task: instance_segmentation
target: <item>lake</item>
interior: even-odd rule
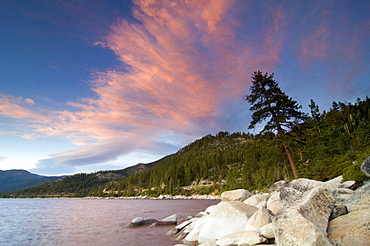
[[[176,213],[179,220],[184,220],[190,215],[194,215],[210,206],[219,202],[218,200],[158,200],[144,199],[140,200],[118,199],[76,199],[72,198],[64,199],[53,198],[49,199],[0,199],[0,246],[33,246],[66,245],[70,246],[77,245],[102,245],[106,246],[110,245],[137,246],[145,245],[158,246],[174,245],[180,243],[170,236],[165,235],[173,226],[125,228],[126,224],[136,217],[145,217],[159,220]]]

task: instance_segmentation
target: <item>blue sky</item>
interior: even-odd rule
[[[198,138],[221,131],[246,131],[252,115],[245,100],[254,70],[273,72],[282,89],[307,110],[312,98],[322,110],[328,110],[333,101],[355,102],[357,98],[364,99],[370,93],[370,34],[369,1],[198,1],[97,1],[93,0],[27,1],[2,0],[0,6],[0,170],[26,169],[39,174],[54,175],[120,169],[139,163],[150,162],[172,153]]]

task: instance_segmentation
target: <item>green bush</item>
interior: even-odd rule
[[[362,182],[363,181],[368,180],[368,178],[362,173],[360,169],[361,163],[355,163],[345,168],[343,172],[343,181],[347,181],[350,180]]]

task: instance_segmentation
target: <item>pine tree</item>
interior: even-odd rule
[[[253,111],[252,120],[248,129],[254,128],[259,122],[268,121],[261,132],[271,131],[276,132],[278,136],[283,136],[285,132],[292,129],[295,125],[295,124],[304,119],[304,114],[300,110],[301,106],[295,101],[284,93],[280,88],[278,82],[274,80],[274,73],[269,75],[266,73],[264,74],[260,71],[255,71],[252,76],[251,94],[246,97],[246,99],[251,105],[250,110]],[[296,166],[291,153],[289,146],[285,145],[283,146],[288,158],[295,178],[298,177]]]

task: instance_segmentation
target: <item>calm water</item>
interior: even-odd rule
[[[179,242],[164,234],[174,226],[156,227],[152,228],[148,227],[126,228],[126,224],[136,217],[143,217],[161,219],[173,214],[177,214],[179,219],[185,219],[189,215],[194,215],[211,205],[219,203],[218,201],[202,200],[136,200],[102,199],[0,199],[0,246],[34,246],[65,245],[70,246],[79,245],[110,245],[139,246],[143,245],[160,246],[173,245]]]

